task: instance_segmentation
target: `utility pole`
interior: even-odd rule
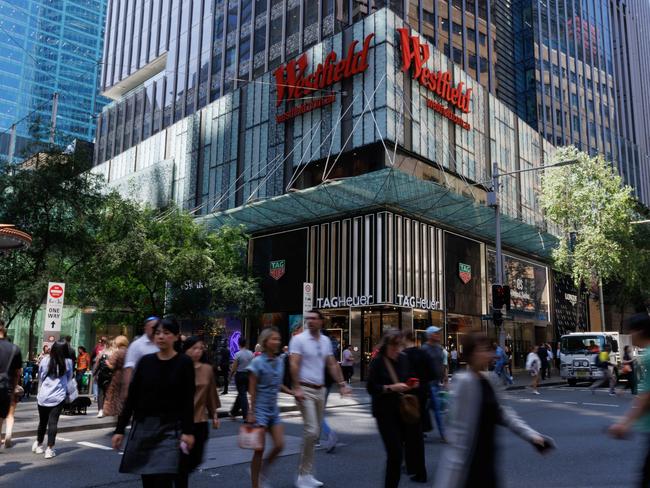
[[[53,145],[55,142],[56,123],[57,119],[58,105],[58,101],[59,95],[57,91],[53,95],[53,103],[51,116],[50,133],[49,143]]]
[[[10,137],[8,155],[8,163],[10,166],[13,162],[14,157],[15,153],[16,137],[16,125],[15,123],[11,125],[10,132]]]

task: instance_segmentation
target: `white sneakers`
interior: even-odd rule
[[[55,457],[56,456],[56,452],[54,448],[47,447],[45,450],[43,447],[43,445],[38,443],[38,441],[34,441],[32,445],[32,452],[35,454],[45,454],[44,457],[46,459],[50,459]]]
[[[99,410],[97,416],[97,418],[103,418],[104,416],[103,410]]]
[[[310,474],[306,475],[299,475],[295,484],[295,488],[314,488],[321,487],[325,484],[316,479]]]
[[[42,444],[39,444],[38,441],[34,441],[34,442],[32,445],[32,452],[36,454],[43,454],[44,452],[44,450]]]

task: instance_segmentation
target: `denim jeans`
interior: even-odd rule
[[[440,385],[436,383],[432,383],[430,388],[431,390],[431,396],[429,405],[431,410],[433,411],[434,417],[440,434],[443,439],[445,436],[442,418],[442,404],[441,399],[439,394],[441,389]]]

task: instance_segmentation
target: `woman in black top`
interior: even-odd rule
[[[372,413],[376,420],[379,431],[387,453],[385,480],[384,488],[396,488],[399,484],[401,467],[403,455],[403,445],[406,439],[407,427],[400,417],[400,394],[411,389],[406,383],[408,372],[405,356],[400,354],[403,348],[402,334],[399,330],[391,329],[385,333],[380,344],[378,353],[370,364],[367,381],[367,389],[372,399]],[[391,366],[399,382],[394,382]]]
[[[624,351],[622,361],[622,366],[623,376],[627,381],[626,385],[624,389],[630,389],[632,394],[637,395],[636,374],[634,357],[632,354],[631,346],[627,345],[624,347]]]
[[[133,416],[133,423],[121,462],[120,472],[137,474],[141,475],[143,488],[172,488],[178,475],[181,450],[189,453],[194,444],[193,428],[195,380],[192,359],[176,351],[174,345],[179,339],[179,325],[174,319],[164,319],[155,326],[154,341],[161,351],[143,357],[138,364],[133,376],[124,408],[120,416],[112,441],[113,449],[119,449],[122,443],[126,426]]]

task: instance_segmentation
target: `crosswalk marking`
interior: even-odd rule
[[[99,444],[94,443],[85,441],[80,441],[82,442],[77,442],[78,445],[81,445],[87,447],[110,451],[113,448]]]
[[[594,403],[585,402],[582,404],[586,405],[595,406],[616,407],[619,407],[619,405],[612,404]]]

